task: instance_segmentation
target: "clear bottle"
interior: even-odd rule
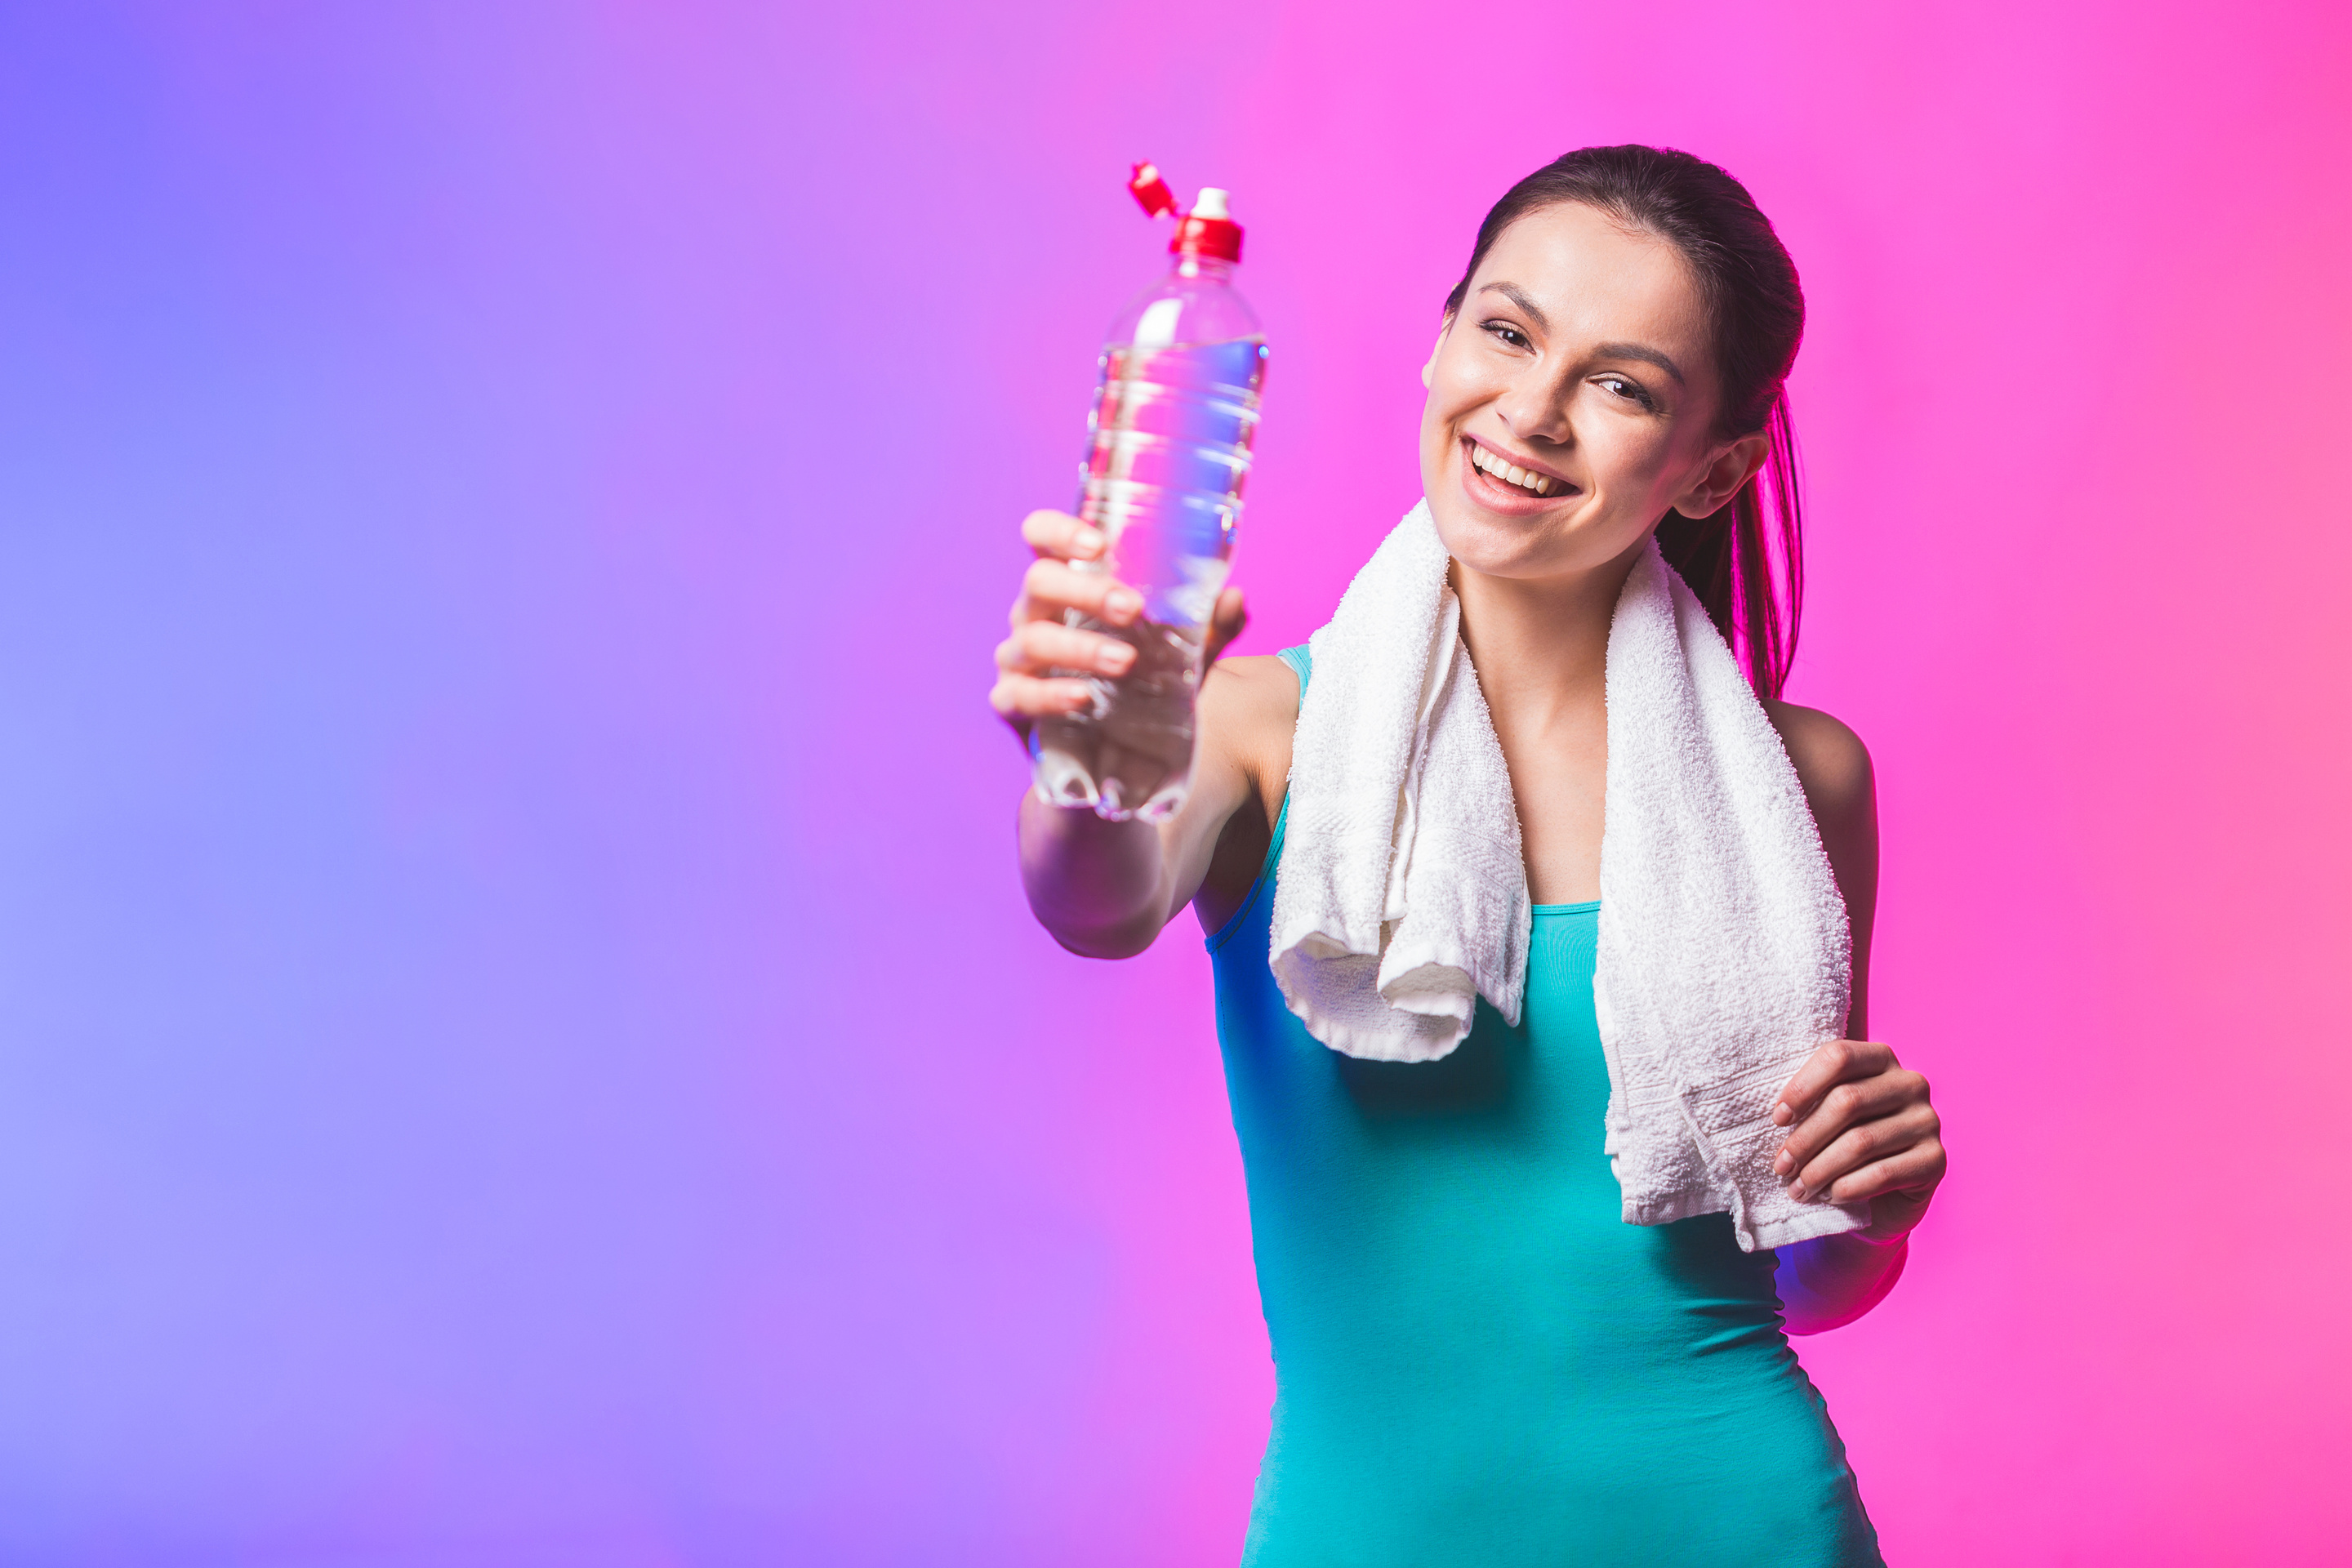
[[[1231,286],[1243,233],[1227,214],[1227,192],[1209,187],[1178,221],[1170,272],[1130,302],[1108,332],[1077,512],[1108,539],[1104,557],[1079,569],[1109,572],[1144,596],[1144,612],[1131,626],[1117,629],[1072,612],[1072,624],[1120,637],[1138,650],[1129,673],[1114,680],[1086,671],[1055,671],[1090,682],[1091,707],[1034,725],[1030,740],[1036,789],[1047,801],[1115,819],[1162,820],[1179,809],[1190,787],[1197,694],[1207,621],[1228,574],[1257,421],[1267,347],[1255,314]],[[1150,163],[1138,164],[1129,187],[1151,216],[1175,212],[1173,196]]]

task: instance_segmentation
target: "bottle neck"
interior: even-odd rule
[[[1188,279],[1202,278],[1221,283],[1230,284],[1236,266],[1234,262],[1221,258],[1192,252],[1180,252],[1174,257],[1171,269],[1174,276]]]

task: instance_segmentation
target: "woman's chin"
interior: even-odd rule
[[[1464,568],[1487,576],[1513,579],[1553,578],[1601,569],[1621,560],[1646,538],[1646,529],[1620,520],[1580,516],[1574,505],[1549,509],[1533,517],[1510,517],[1463,502],[1460,497],[1432,497],[1429,503],[1439,538],[1452,558]]]
[[[1444,504],[1433,498],[1430,508],[1441,542],[1455,563],[1484,574],[1507,577],[1541,574],[1541,558],[1558,553],[1559,542],[1550,531],[1517,519],[1499,517],[1477,508]]]

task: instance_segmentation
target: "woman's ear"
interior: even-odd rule
[[[1694,521],[1706,518],[1730,500],[1759,469],[1769,450],[1768,436],[1760,432],[1741,437],[1722,449],[1680,497],[1674,501],[1671,509]]]
[[[1421,378],[1425,390],[1430,389],[1433,384],[1435,363],[1453,323],[1454,317],[1450,312],[1442,318],[1440,329],[1429,357],[1422,369]]]

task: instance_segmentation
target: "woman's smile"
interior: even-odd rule
[[[1494,510],[1523,514],[1542,508],[1529,504],[1553,499],[1565,499],[1580,493],[1580,488],[1552,469],[1538,465],[1524,456],[1486,444],[1477,437],[1465,435],[1461,439],[1465,468],[1463,476],[1465,488],[1475,500]]]

